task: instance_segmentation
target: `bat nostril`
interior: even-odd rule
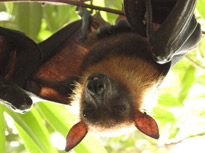
[[[99,73],[95,73],[93,74],[88,77],[87,88],[90,93],[94,95],[101,95],[103,94],[106,87],[107,80],[105,74]]]
[[[105,88],[105,86],[103,82],[103,80],[102,80],[96,79],[98,80],[89,80],[87,85],[87,89],[89,90],[91,94],[98,94],[98,95],[102,94]]]

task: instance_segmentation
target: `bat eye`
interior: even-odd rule
[[[87,118],[92,116],[93,112],[94,111],[90,109],[88,110],[84,110],[83,113],[83,117]]]

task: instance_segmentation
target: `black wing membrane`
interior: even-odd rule
[[[41,56],[40,50],[38,46],[34,41],[27,37],[22,33],[17,31],[8,29],[6,28],[0,27],[0,56],[1,54],[0,63],[0,103],[4,104],[5,105],[9,108],[13,110],[18,112],[23,113],[28,110],[32,107],[32,101],[30,97],[25,93],[23,89],[22,89],[26,81],[31,74],[38,66]]]
[[[40,49],[37,44],[23,33],[18,31],[0,27],[0,35],[2,39],[2,41],[0,45],[4,45],[4,48],[10,48],[8,49],[0,50],[1,54],[3,54],[8,55],[6,60],[4,63],[1,63],[1,68],[5,69],[4,73],[3,70],[1,71],[2,73],[1,75],[6,75],[6,68],[7,69],[12,69],[8,67],[9,65],[8,60],[9,62],[9,54],[12,54],[12,52],[17,52],[15,53],[16,55],[12,57],[17,60],[13,64],[14,66],[12,72],[13,70],[12,76],[11,74],[9,80],[11,80],[17,84],[22,88],[24,84],[27,79],[31,74],[38,66],[39,62],[41,58],[41,54]],[[10,61],[11,63],[14,61]]]
[[[44,41],[38,44],[29,38],[24,34],[18,31],[0,27],[0,61],[0,103],[4,104],[10,109],[17,112],[23,113],[31,109],[33,103],[30,92],[34,93],[35,95],[48,100],[54,101],[57,103],[66,104],[70,103],[69,95],[72,93],[73,83],[78,79],[80,64],[90,46],[85,44],[81,40],[86,36],[90,29],[90,24],[84,24],[86,23],[90,23],[90,14],[84,11],[88,18],[78,20],[67,25],[61,29]],[[99,17],[93,17],[93,24],[96,18],[96,25],[97,27],[101,25],[98,21]],[[89,30],[85,34],[81,31],[86,29]],[[94,32],[96,28],[92,25]]]
[[[71,38],[75,37],[74,35],[81,27],[82,22],[79,20],[70,24],[69,24],[57,32],[49,38],[41,43],[37,44],[32,40],[22,33],[18,31],[0,27],[0,56],[0,73],[0,102],[12,110],[20,113],[24,113],[27,111],[29,111],[32,106],[33,102],[30,97],[30,93],[27,93],[24,89],[28,90],[32,92],[36,90],[36,86],[38,86],[38,81],[35,86],[28,86],[29,82],[33,79],[32,77],[39,68],[47,61],[53,58],[57,53],[67,49],[68,54],[70,53],[69,46],[69,42]],[[57,82],[57,84],[53,83],[49,84],[50,88],[54,88],[59,93],[65,92],[65,88],[59,86],[66,84],[72,84],[68,82],[74,78],[69,78],[66,80]],[[76,59],[72,55],[65,57],[69,62],[70,58]],[[66,91],[71,92],[68,88],[67,86]],[[60,101],[56,101],[56,103],[63,103]],[[66,92],[66,97],[69,93]],[[52,98],[45,98],[53,100]],[[78,49],[77,47],[72,50]],[[46,81],[42,83],[46,84]]]
[[[169,15],[166,19],[162,24],[160,28],[155,32],[153,34],[151,37],[151,44],[153,47],[153,56],[155,57],[155,61],[158,63],[163,64],[168,62],[172,60],[172,59],[175,55],[179,54],[185,50],[191,49],[197,45],[200,39],[201,35],[201,30],[200,26],[196,21],[194,14],[193,14],[195,9],[196,1],[197,0],[178,0]],[[195,36],[197,35],[198,37]]]
[[[152,52],[153,58],[156,62],[160,64],[164,64],[172,61],[172,66],[177,62],[190,50],[197,46],[201,37],[201,29],[200,24],[197,23],[194,15],[194,11],[196,3],[196,0],[144,0],[124,0],[125,13],[128,20],[131,25],[136,32],[144,36],[146,34],[152,47]],[[153,26],[153,22],[161,25],[155,32],[152,28]],[[147,25],[143,24],[143,19],[146,24]],[[132,15],[135,14],[135,17]],[[158,16],[157,18],[156,13]]]
[[[43,63],[48,60],[53,56],[59,51],[60,51],[60,46],[64,45],[68,38],[69,39],[73,34],[73,33],[80,29],[82,25],[82,20],[78,20],[64,27],[55,33],[50,37],[44,41],[38,44],[41,49],[42,55],[41,63]]]

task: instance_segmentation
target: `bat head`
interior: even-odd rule
[[[153,138],[159,138],[159,133],[157,124],[154,119],[145,113],[143,113],[134,107],[137,107],[133,101],[132,97],[130,94],[130,89],[129,89],[121,83],[109,76],[103,73],[93,73],[87,77],[84,83],[84,88],[82,89],[81,98],[80,115],[81,121],[77,123],[77,124],[73,126],[68,134],[67,139],[66,151],[68,151],[74,147],[84,138],[88,131],[91,131],[97,133],[107,133],[105,132],[111,133],[119,129],[120,132],[122,129],[126,130],[135,127],[142,132],[147,135]]]
[[[129,104],[129,100],[130,100],[128,92],[125,87],[109,76],[105,74],[101,73],[96,73],[91,75],[87,78],[87,79],[82,97],[81,114],[81,116],[82,120],[83,120],[89,124],[96,125],[100,125],[101,127],[108,128],[113,127],[115,124],[129,120],[130,120],[131,112],[131,105]]]

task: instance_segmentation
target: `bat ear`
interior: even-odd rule
[[[73,148],[79,143],[80,143],[83,138],[84,138],[88,131],[87,132],[87,128],[85,124],[82,121],[78,123],[73,126],[69,132],[66,139],[66,146],[65,151],[67,152]]]
[[[139,112],[141,111],[138,111],[135,116],[135,125],[138,129],[139,130],[146,135],[156,139],[160,138],[159,137],[159,131],[158,126],[155,120],[150,116],[145,113]]]

